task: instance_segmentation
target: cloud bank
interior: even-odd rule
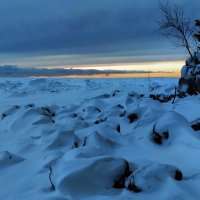
[[[170,45],[168,41],[160,37],[156,31],[157,27],[156,20],[160,18],[158,6],[158,0],[83,0],[20,0],[0,0],[0,54],[12,55],[14,54],[22,57],[28,55],[57,55],[62,54],[79,56],[82,55],[89,55],[89,57],[100,56],[105,58],[108,54],[112,57],[120,55],[126,56],[149,55],[159,55],[171,53]],[[197,17],[200,4],[200,0],[176,0],[177,3],[183,6],[189,16]],[[174,49],[173,53],[178,51]]]
[[[102,75],[121,74],[143,74],[154,73],[156,72],[151,71],[137,70],[128,71],[124,70],[103,70],[85,69],[86,70],[78,69],[68,69],[58,68],[54,69],[40,68],[41,69],[35,68],[19,68],[15,66],[1,66],[0,69],[0,77],[7,77],[11,78],[18,77],[42,77],[40,76],[49,77],[54,77],[69,76],[73,76],[88,75],[86,76],[95,75]],[[158,72],[155,73],[161,73],[159,70]],[[164,72],[167,73],[172,73],[170,72]]]

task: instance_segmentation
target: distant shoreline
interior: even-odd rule
[[[4,76],[0,77],[0,79],[141,79],[158,78],[180,78],[180,76],[148,76],[150,77],[144,76],[126,76],[110,76],[104,75],[106,76],[102,76],[96,75],[98,76],[91,75],[87,75],[89,76],[38,76],[22,77],[11,77],[7,76],[3,77]]]

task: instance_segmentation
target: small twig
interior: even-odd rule
[[[176,97],[177,93],[176,95],[177,91],[177,89],[175,85],[175,89],[174,98],[172,102],[172,104],[174,104]]]
[[[55,191],[56,190],[55,186],[52,181],[51,177],[52,173],[52,167],[50,165],[50,168],[49,179],[52,186],[52,190]]]

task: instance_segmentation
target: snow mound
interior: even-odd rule
[[[25,160],[21,157],[13,154],[7,151],[3,151],[5,152],[0,152],[0,170],[4,170],[3,169],[11,166],[20,162],[24,161]]]
[[[152,137],[154,142],[160,145],[164,143],[168,143],[169,144],[173,143],[179,138],[187,140],[188,138],[193,139],[194,135],[192,134],[194,134],[191,127],[189,122],[186,120],[187,119],[180,114],[179,114],[173,111],[170,111],[162,115],[155,124],[153,130]]]
[[[181,181],[183,178],[182,172],[178,169],[175,167],[167,165],[164,165],[152,163],[141,167],[140,167],[130,175],[127,179],[125,184],[127,188],[131,191],[138,193],[139,192],[152,192],[153,190],[157,190],[165,184],[165,181],[168,181],[169,177],[170,178],[177,181]]]
[[[115,189],[113,188],[124,172],[125,170],[127,161],[123,159],[119,158],[107,157],[98,157],[90,159],[80,159],[75,161],[69,162],[62,162],[56,165],[53,170],[53,178],[55,185],[55,187],[59,189],[61,193],[69,195],[74,198],[82,198],[86,196],[99,194],[106,195],[112,195],[116,193]],[[59,173],[62,171],[64,173]]]

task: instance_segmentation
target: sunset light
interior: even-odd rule
[[[70,67],[72,69],[79,69],[86,70],[90,69],[101,70],[113,70],[126,71],[130,71],[130,73],[124,74],[111,74],[108,76],[113,78],[116,77],[148,77],[146,76],[155,77],[179,77],[180,75],[180,70],[183,65],[184,65],[184,61],[163,61],[161,62],[153,62],[129,63],[125,63],[105,64],[99,65],[101,64],[93,65],[84,65],[80,66],[80,65]],[[105,77],[107,75],[94,75],[96,76],[91,76],[95,78],[101,77]],[[71,76],[74,77],[89,77],[87,76]],[[69,67],[63,67],[66,69],[69,69]],[[138,70],[138,73],[134,73],[134,71],[137,72]],[[149,72],[147,73],[144,72]]]

